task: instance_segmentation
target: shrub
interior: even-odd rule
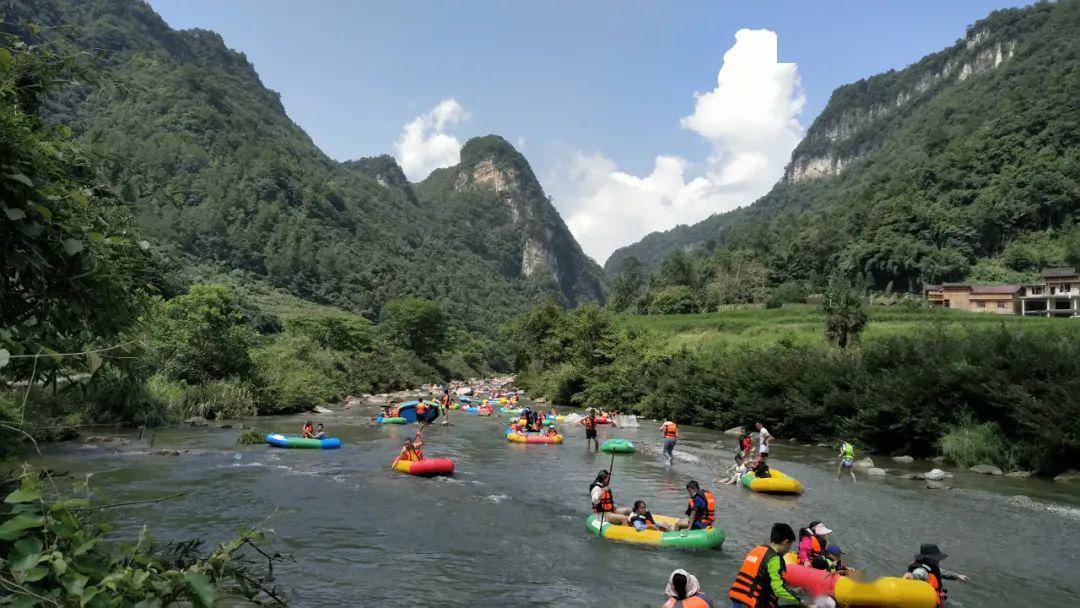
[[[237,437],[236,443],[239,445],[259,445],[265,443],[267,434],[266,432],[255,430],[246,430]]]
[[[696,312],[700,306],[695,291],[684,285],[676,285],[665,288],[654,294],[648,308],[649,314],[684,314]]]
[[[156,351],[161,369],[171,377],[193,383],[236,376],[246,377],[252,367],[248,351],[255,338],[255,332],[248,324],[246,313],[234,291],[226,285],[195,285],[186,293],[162,304],[151,325],[151,344]]]
[[[175,411],[175,417],[183,419],[193,416],[199,416],[209,419],[227,419],[255,415],[257,411],[253,392],[245,382],[235,379],[228,379],[209,382],[190,386],[184,392],[178,411]]]
[[[253,352],[253,357],[262,405],[261,413],[283,413],[307,411],[318,405],[323,405],[342,393],[343,373],[333,352],[320,347],[308,336],[284,334],[266,346]]]
[[[939,443],[943,456],[962,467],[968,467],[973,465],[987,463],[996,465],[1005,470],[1016,470],[1017,460],[1014,448],[1005,439],[997,422],[976,423],[968,413],[942,437]]]

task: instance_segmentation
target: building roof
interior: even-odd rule
[[[1075,276],[1079,274],[1076,268],[1069,267],[1065,268],[1056,268],[1044,269],[1042,275],[1043,273],[1044,278],[1055,278]]]
[[[973,294],[1012,294],[1017,292],[1021,289],[1021,285],[1006,284],[1004,285],[976,285],[971,288]]]

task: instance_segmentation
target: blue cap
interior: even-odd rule
[[[829,545],[826,550],[827,553],[831,555],[841,555],[842,552],[839,546],[835,545]]]

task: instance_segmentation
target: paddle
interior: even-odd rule
[[[611,480],[613,472],[613,465],[615,458],[616,453],[613,451],[611,455],[611,461],[609,465],[608,474],[608,482],[607,486],[609,492],[610,490]],[[599,530],[599,534],[602,535],[604,520],[606,515],[606,511],[602,511]]]

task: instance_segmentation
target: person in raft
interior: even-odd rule
[[[315,430],[313,437],[320,440],[328,438],[324,429],[324,425],[322,423],[318,423]]]
[[[807,527],[800,530],[797,551],[797,562],[801,565],[810,567],[815,560],[823,559],[828,545],[828,537],[833,531],[819,521],[813,521]]]
[[[678,529],[704,529],[712,526],[715,520],[716,504],[713,492],[703,491],[696,480],[690,480],[686,486],[689,497],[688,506],[685,512],[688,519],[677,524]]]
[[[742,477],[748,470],[744,460],[743,455],[740,453],[735,455],[735,460],[733,465],[726,471],[729,477],[720,482],[727,485],[735,485],[740,483]]]
[[[314,438],[314,429],[311,422],[307,419],[303,424],[301,436],[303,438]]]
[[[422,449],[422,439],[420,443],[421,447],[417,447],[412,438],[406,438],[405,442],[400,452],[399,459],[408,461],[417,462],[423,460]]]
[[[587,441],[587,450],[590,445],[595,445],[595,450],[599,449],[596,426],[597,426],[595,410],[590,408],[586,417],[582,419],[581,423],[585,428],[585,434]]]
[[[773,437],[763,425],[762,423],[758,422],[755,426],[758,431],[759,441],[759,446],[758,451],[759,455],[766,456],[770,453],[770,447]]]
[[[645,501],[641,500],[637,500],[634,504],[630,517],[630,522],[637,531],[644,531],[650,529],[659,530],[666,533],[672,529],[666,524],[656,522],[650,511],[648,511]]]
[[[613,499],[613,495],[609,486],[610,476],[608,470],[601,470],[597,475],[594,481],[589,487],[593,512],[598,515],[603,515],[604,521],[622,525],[629,525],[629,519],[630,509],[623,507],[616,507]]]
[[[857,481],[854,471],[854,448],[852,444],[846,441],[841,444],[838,458],[840,459],[837,470],[837,479],[840,479],[843,471],[849,472],[853,482]]]
[[[766,460],[765,455],[759,454],[755,460],[751,464],[748,469],[754,473],[756,478],[767,478],[771,477],[771,472]]]
[[[550,424],[547,428],[546,432],[547,436],[552,437],[558,435],[557,429],[556,428],[554,424]]]
[[[663,439],[663,454],[669,465],[673,463],[673,451],[677,442],[678,436],[677,425],[671,421],[665,421],[660,428]]]
[[[772,528],[768,544],[757,546],[748,553],[728,594],[734,608],[764,608],[776,606],[805,606],[784,583],[783,576],[786,569],[783,555],[790,551],[795,541],[795,533],[789,525],[784,523],[775,523]]]
[[[700,590],[700,583],[696,577],[681,569],[676,569],[671,574],[665,589],[665,594],[668,598],[662,608],[715,608],[716,604]]]
[[[839,546],[831,543],[826,549],[824,556],[811,562],[811,567],[817,569],[839,574],[843,576],[855,575],[859,573],[859,570],[849,567],[842,559],[843,553]]]
[[[920,546],[919,554],[915,556],[913,561],[909,566],[903,578],[925,581],[929,583],[938,595],[938,606],[944,606],[948,600],[948,593],[943,584],[943,580],[956,580],[967,583],[970,579],[965,575],[949,571],[940,567],[940,562],[946,558],[947,554],[943,553],[936,544],[926,543]]]

